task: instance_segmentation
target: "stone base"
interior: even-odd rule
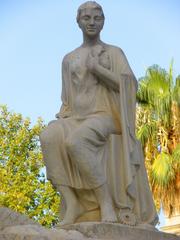
[[[0,240],[106,240],[104,239],[113,240],[180,240],[180,237],[176,236],[176,235],[160,232],[151,226],[149,225],[140,225],[137,227],[128,226],[114,223],[92,222],[88,222],[80,223],[69,225],[59,228],[48,229],[43,227],[27,217],[23,215],[6,208],[0,208]]]
[[[120,224],[113,223],[91,222],[87,222],[85,223],[80,223],[69,225],[64,226],[63,229],[68,230],[74,230],[79,232],[88,238],[98,239],[119,240],[180,240],[180,237],[177,236],[172,234],[168,234],[163,232],[158,231],[157,229],[149,225],[144,224],[136,226],[137,227],[128,226]]]
[[[151,229],[147,226],[131,227],[118,224],[102,223],[93,222],[89,223],[84,223],[69,225],[61,229],[47,229],[41,226],[35,225],[19,225],[10,227],[6,227],[0,231],[0,240],[106,240],[150,240],[180,240],[178,236],[157,231],[158,230]]]

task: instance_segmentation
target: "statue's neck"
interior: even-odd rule
[[[100,44],[102,43],[100,39],[100,36],[99,35],[95,37],[93,37],[91,38],[84,35],[83,36],[83,42],[82,46],[86,47],[90,47],[95,45]]]

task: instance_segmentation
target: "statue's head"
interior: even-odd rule
[[[100,33],[101,29],[102,30],[104,23],[104,18],[105,20],[104,14],[102,8],[99,4],[94,1],[88,1],[84,3],[78,8],[77,17],[77,21],[79,26],[83,32],[85,34],[90,37],[93,37]]]

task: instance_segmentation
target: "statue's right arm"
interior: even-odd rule
[[[56,115],[56,118],[66,118],[71,116],[71,110],[69,104],[69,96],[68,92],[69,88],[68,83],[69,82],[68,75],[68,60],[67,56],[65,56],[62,62],[62,89],[61,96],[62,104],[60,110]]]

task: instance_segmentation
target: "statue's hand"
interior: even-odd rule
[[[96,69],[97,65],[99,65],[99,61],[98,56],[93,56],[92,53],[90,53],[87,58],[86,65],[87,69],[91,72],[94,73]]]
[[[101,53],[99,57],[99,64],[105,68],[110,70],[111,66],[110,60],[109,56],[106,51],[105,51]]]

